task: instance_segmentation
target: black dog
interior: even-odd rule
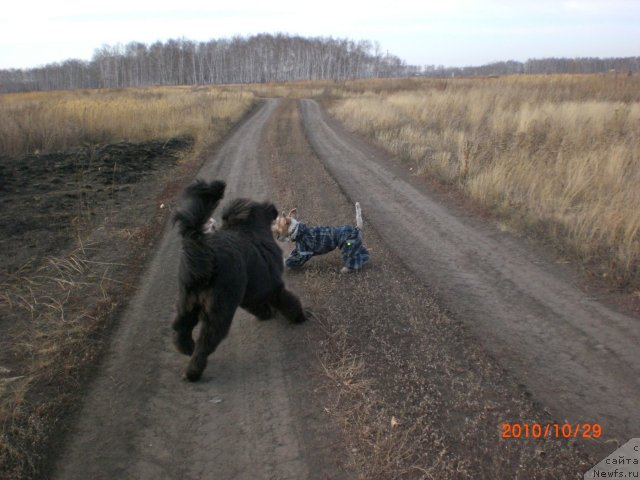
[[[189,381],[199,380],[207,362],[207,358],[227,335],[236,309],[240,306],[262,320],[270,319],[276,309],[291,321],[298,323],[305,321],[306,317],[299,299],[286,289],[282,279],[283,265],[282,252],[276,243],[271,232],[271,225],[277,215],[277,210],[271,202],[259,203],[246,199],[235,199],[223,210],[223,226],[210,233],[205,233],[204,226],[223,196],[226,184],[221,181],[206,182],[198,180],[186,189],[174,217],[174,223],[178,223],[182,241],[182,254],[179,272],[179,295],[176,317],[172,325],[174,332],[174,344],[181,353],[192,356],[185,374]],[[197,342],[193,341],[192,330],[200,320],[201,329]]]

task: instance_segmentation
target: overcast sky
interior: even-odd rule
[[[99,1],[45,0],[8,0],[0,10],[0,68],[27,68],[72,58],[90,60],[96,47],[134,41],[148,43],[182,37],[198,41],[243,35],[281,32],[305,36],[319,36],[378,41],[382,48],[412,64],[456,66],[475,65],[509,59],[524,61],[530,58],[596,56],[602,57],[640,56],[640,0],[393,0],[381,1],[318,0],[314,1],[292,0],[176,0],[169,2],[161,0],[105,0]]]

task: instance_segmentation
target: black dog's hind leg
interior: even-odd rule
[[[195,345],[195,349],[186,371],[186,378],[190,381],[197,381],[201,376],[207,364],[208,356],[213,353],[222,340],[225,338],[229,331],[234,314],[239,304],[239,299],[235,298],[227,292],[223,293],[217,292],[209,298],[202,314],[202,323],[200,333]]]
[[[278,292],[275,295],[271,303],[276,309],[282,313],[285,318],[295,323],[302,323],[307,319],[301,303],[297,296],[282,286]]]
[[[243,308],[253,315],[259,320],[269,320],[273,318],[274,314],[272,307],[268,304],[263,304],[259,305],[243,306]]]
[[[185,292],[181,292],[177,307],[177,314],[172,324],[173,332],[173,342],[178,351],[183,354],[190,356],[193,352],[195,343],[192,337],[192,332],[198,321],[201,310],[201,306],[197,301],[194,294],[189,294]]]

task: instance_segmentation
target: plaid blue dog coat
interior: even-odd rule
[[[297,224],[296,230],[290,237],[296,244],[295,248],[285,260],[285,266],[290,267],[299,267],[308,261],[311,257],[329,252],[337,248],[341,249],[341,255],[344,266],[350,269],[360,269],[369,259],[369,253],[363,243],[360,229],[351,225],[347,225],[332,227],[308,227],[301,222]]]

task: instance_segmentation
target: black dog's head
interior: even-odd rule
[[[265,229],[270,233],[272,224],[278,214],[276,207],[272,203],[266,202],[259,203],[248,199],[239,198],[234,200],[226,206],[222,214],[223,223],[226,228],[244,227],[245,226],[261,230]]]

